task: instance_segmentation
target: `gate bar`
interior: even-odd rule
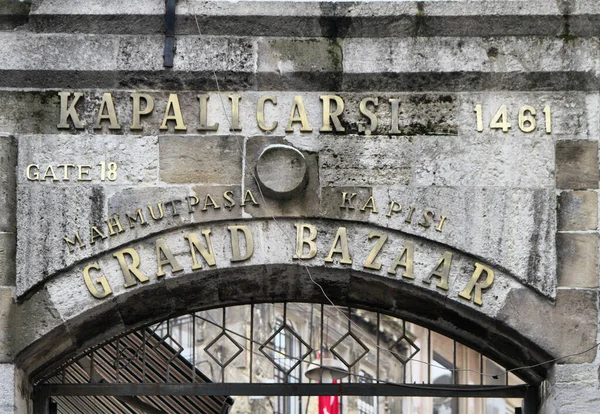
[[[531,398],[532,392],[536,393],[536,388],[528,385],[504,386],[445,385],[437,384],[426,385],[416,384],[365,384],[355,383],[323,384],[279,384],[235,383],[195,383],[173,384],[117,384],[104,383],[100,384],[48,384],[36,386],[34,394],[36,398],[43,398],[53,396],[129,396],[152,395],[174,395],[179,396],[190,395],[279,396],[328,396],[333,395],[419,397],[461,397],[484,398]]]

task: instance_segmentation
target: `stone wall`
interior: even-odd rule
[[[16,184],[15,169],[17,153],[16,139],[12,136],[1,134],[0,139],[0,213],[1,217],[0,232],[0,266],[2,270],[0,274],[0,321],[2,327],[0,333],[0,376],[2,380],[0,387],[0,411],[10,413],[27,412],[31,389],[28,379],[24,374],[14,363],[15,355],[13,345],[15,331],[11,323],[12,314],[15,304],[15,284],[16,216]]]
[[[576,297],[593,296],[598,287],[598,141],[592,137],[588,140],[570,140],[556,143],[557,231],[557,301],[560,296],[571,296],[570,301]],[[600,407],[600,401],[596,395],[599,386],[597,364],[565,364],[569,359],[560,361],[553,368],[549,377],[549,385],[542,390],[546,400],[543,406],[542,412],[586,412],[592,407]],[[588,311],[581,308],[581,314],[585,315]]]
[[[424,322],[516,367],[561,358],[525,373],[530,382],[541,383],[541,413],[594,413],[598,411],[598,260],[598,139],[600,135],[599,54],[600,4],[592,0],[368,2],[177,2],[174,68],[163,67],[164,1],[34,1],[29,5],[9,0],[0,3],[0,162],[0,358],[3,412],[26,412],[32,378],[88,346],[140,325],[196,308],[240,302],[301,299],[319,302],[320,291],[306,279],[304,263],[338,301],[374,307]],[[482,304],[460,295],[481,265],[494,274],[493,283],[484,288]],[[210,229],[216,262],[198,267],[189,244],[190,233],[206,244]],[[389,271],[407,243],[415,246],[414,280]],[[447,252],[453,257],[447,288],[441,287],[438,265]],[[315,257],[304,257],[297,244],[315,228]],[[130,265],[139,256],[141,276],[125,272],[120,257]],[[246,231],[234,226],[243,226],[253,235],[254,255],[240,259],[249,248]],[[336,242],[347,236],[349,260]],[[286,149],[267,160],[266,148]],[[299,184],[288,194],[283,191],[297,177]],[[377,239],[386,241],[371,258]],[[422,303],[430,304],[430,314],[419,308]]]

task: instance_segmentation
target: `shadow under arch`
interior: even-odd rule
[[[416,323],[454,339],[498,362],[508,369],[533,366],[519,371],[518,375],[529,384],[538,385],[546,376],[546,367],[540,363],[550,360],[552,356],[512,327],[475,310],[468,305],[452,300],[439,293],[399,279],[387,278],[355,270],[323,267],[310,267],[310,274],[321,287],[313,283],[303,265],[278,265],[244,266],[191,273],[174,278],[164,279],[157,283],[145,285],[104,301],[99,305],[66,322],[32,344],[19,354],[18,361],[34,382],[57,367],[91,347],[148,324],[191,312],[219,307],[266,302],[292,302],[329,303],[376,311]]]

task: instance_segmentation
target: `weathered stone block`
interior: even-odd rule
[[[268,197],[283,200],[291,199],[303,191],[308,181],[308,171],[307,162],[303,153],[291,146],[279,144],[270,145],[263,149],[256,163],[255,172],[255,177],[263,193]]]
[[[30,406],[31,390],[27,376],[14,364],[9,363],[5,364],[0,364],[0,412],[4,414],[24,414],[32,411]]]
[[[412,168],[414,153],[414,145],[411,138],[407,137],[370,136],[348,135],[341,138],[332,136],[322,136],[322,148],[319,155],[322,186],[366,186],[392,184],[397,185],[409,185],[412,181]]]
[[[276,199],[264,194],[256,181],[257,177],[256,167],[258,159],[264,149],[273,144],[286,145],[290,146],[288,142],[279,137],[254,137],[248,140],[246,148],[245,189],[251,191],[260,206],[255,206],[248,197],[244,211],[254,217],[271,217],[271,215],[294,216],[298,217],[307,216],[317,216],[319,209],[319,172],[318,157],[315,153],[302,152],[305,158],[307,173],[307,181],[305,186],[297,191],[297,195],[289,199]],[[275,169],[269,174],[265,173],[265,179],[268,175],[277,174]],[[282,170],[287,168],[286,165],[281,165]]]
[[[187,183],[204,184],[239,184],[242,179],[242,168],[243,138],[238,136],[161,136],[159,140],[160,180],[169,183],[183,184]]]
[[[59,0],[48,3],[44,1],[34,1],[35,6],[32,15],[45,15],[90,15],[94,16],[103,15],[129,15],[134,14],[139,15],[164,14],[165,10],[164,3],[159,0],[133,0],[128,5],[118,0],[107,0],[103,3],[91,2],[83,0]]]
[[[141,291],[135,290],[129,294],[129,292],[117,298],[116,302],[119,312],[122,316],[124,326],[135,326],[141,321],[147,321],[161,317],[162,315],[169,314],[173,309],[175,300],[168,297],[167,288],[163,285],[156,285]]]
[[[598,164],[598,143],[591,141],[561,141],[556,143],[556,184],[557,188],[570,189],[577,189],[598,188],[599,175]]]
[[[174,68],[183,71],[208,71],[215,70],[219,71],[248,72],[253,70],[255,52],[253,42],[247,39],[226,37],[222,36],[216,37],[205,36],[201,38],[197,36],[184,36],[177,39],[177,52],[174,56]],[[163,70],[163,59],[156,57],[162,55],[164,44],[163,36],[153,36],[128,36],[119,38],[118,46],[117,67],[121,70],[129,71],[144,70]]]
[[[76,351],[76,344],[66,328],[66,325],[62,324],[47,333],[41,338],[20,352],[16,359],[18,366],[22,368],[25,372],[30,373],[38,369],[49,368],[45,365],[50,360],[66,354],[67,353]]]
[[[14,231],[16,227],[16,181],[15,172],[17,160],[17,150],[15,137],[10,136],[0,135],[0,231]]]
[[[557,231],[575,231],[596,230],[598,227],[598,193],[591,191],[564,191],[558,196],[557,215],[558,222],[557,227]]]
[[[272,39],[266,38],[260,40],[258,44],[258,70],[262,72],[276,72],[280,74],[287,72],[325,72],[342,71],[341,62],[342,58],[340,45],[329,39],[293,39],[281,38]]]
[[[97,243],[90,247],[90,227],[104,224],[107,218],[105,186],[97,185],[56,185],[40,183],[33,183],[34,185],[19,185],[18,207],[19,217],[17,237],[17,292],[21,294],[53,273],[74,263],[80,258],[89,256],[95,249],[104,247],[104,243]],[[89,248],[75,250],[71,255],[63,237],[73,238],[76,230]]]
[[[113,301],[108,301],[99,306],[95,307],[94,309],[69,320],[66,324],[69,333],[78,346],[83,349],[114,337],[127,330],[123,322],[123,318]],[[139,304],[142,309],[147,309],[143,305]]]
[[[32,386],[26,373],[15,364],[15,381],[16,385],[15,390],[15,414],[24,413],[28,413],[32,411],[32,402],[31,398],[32,392]]]
[[[0,32],[0,54],[1,60],[0,69],[9,70],[31,70],[35,71],[45,67],[46,70],[71,71],[76,65],[79,70],[102,71],[115,69],[115,53],[117,52],[118,38],[114,36],[94,36],[78,34],[50,34],[46,36],[38,36],[29,32],[22,31],[18,33],[12,32]]]
[[[14,355],[18,355],[21,351],[50,333],[51,331],[60,326],[63,322],[47,290],[41,289],[32,295],[28,300],[21,303],[15,303],[12,307],[10,317],[10,330],[7,332],[11,339],[12,350]],[[42,354],[40,359],[44,361],[47,356]]]
[[[412,37],[394,39],[393,45],[388,38],[361,38],[345,39],[343,46],[344,70],[349,73],[389,72],[393,73],[410,72],[452,72],[456,71],[477,72],[527,72],[529,67],[523,64],[524,60],[543,71],[568,71],[575,67],[591,69],[598,59],[594,51],[593,40],[581,38],[567,43],[557,38],[500,37],[494,38],[460,37]],[[492,56],[488,51],[494,47],[497,51]]]
[[[600,398],[598,395],[598,386],[593,383],[570,383],[566,384],[558,384],[550,388],[550,393],[549,397],[540,408],[539,414],[560,414],[564,413],[583,414],[595,414],[600,404]]]
[[[0,2],[0,30],[6,31],[7,30],[13,30],[17,27],[26,24],[28,20],[28,16],[30,8],[30,3],[17,0],[4,0]]]
[[[595,413],[600,405],[600,397],[597,392],[598,388],[598,366],[592,363],[586,364],[565,364],[561,363],[556,365],[550,370],[548,381],[546,386],[542,388],[542,395],[544,400],[540,412],[542,414],[553,414],[564,413],[591,414]]]
[[[8,288],[0,288],[0,363],[5,362],[12,362],[14,355],[14,338],[12,334],[11,315],[14,305],[14,293],[12,289]]]
[[[557,233],[557,274],[559,286],[568,287],[578,287],[591,288],[598,287],[598,258],[599,238],[598,234],[587,234]]]
[[[8,414],[11,413],[15,413],[15,391],[16,386],[15,381],[15,365],[8,363],[10,364],[0,364],[0,378],[3,378],[0,382],[0,412]]]
[[[57,91],[48,91],[42,92],[38,91],[32,92],[2,90],[0,93],[0,126],[3,132],[8,133],[21,134],[38,133],[57,133],[56,127],[60,101],[59,96]]]
[[[54,33],[40,36],[22,30],[17,35],[13,32],[0,32],[0,71],[4,71],[0,84],[7,87],[59,87],[63,88],[121,86],[173,89],[177,88],[202,89],[215,88],[211,70],[228,73],[227,79],[220,84],[224,87],[232,83],[247,86],[252,82],[256,55],[254,43],[251,39],[225,36],[185,36],[178,39],[174,63],[174,71],[164,72],[162,54],[164,43],[164,35],[132,36]],[[30,76],[24,76],[20,71],[30,72]]]
[[[569,383],[598,382],[598,374],[597,367],[594,363],[578,364],[567,364],[558,362],[553,368],[549,377],[549,381],[555,384],[564,383]]]
[[[279,39],[266,38],[258,41],[258,62],[259,82],[262,89],[268,90],[277,89],[283,78],[290,88],[304,90],[311,84],[322,90],[334,90],[340,78],[339,74],[342,72],[342,53],[340,45],[331,39]]]
[[[16,262],[15,263],[16,245],[16,238],[14,233],[0,233],[0,286],[14,286],[15,282]]]
[[[473,186],[535,188],[549,188],[555,186],[552,174],[553,166],[554,145],[552,141],[543,136],[533,136],[528,139],[514,136],[495,136],[493,140],[486,135],[467,137],[439,137],[435,136],[415,137],[413,145],[413,177],[411,184],[419,186]]]
[[[4,0],[0,2],[0,14],[5,15],[9,15],[28,14],[32,3],[27,3],[17,0]]]
[[[521,333],[537,343],[555,357],[562,357],[591,349],[583,354],[560,360],[565,363],[581,363],[594,361],[596,354],[596,345],[598,306],[597,301],[598,297],[597,292],[590,290],[574,290],[562,289],[557,291],[556,300],[554,304],[542,298],[538,298],[528,294],[524,289],[510,291],[503,307],[497,314],[497,319],[505,322]]]
[[[321,214],[323,217],[359,221],[369,221],[370,215],[360,210],[373,194],[372,188],[368,187],[323,187],[321,190]],[[346,202],[344,202],[343,193],[346,193]]]

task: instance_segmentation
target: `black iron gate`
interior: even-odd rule
[[[515,413],[536,413],[538,404],[537,387],[525,383],[510,371],[463,344],[421,326],[377,312],[359,309],[306,303],[270,303],[228,307],[197,312],[169,319],[123,335],[91,348],[36,381],[34,391],[35,413],[121,412],[126,413],[227,413],[235,401],[229,396],[298,397],[323,396],[357,397],[376,396],[380,399],[395,397],[470,398],[503,398]],[[331,383],[331,378],[340,378],[338,383]]]

